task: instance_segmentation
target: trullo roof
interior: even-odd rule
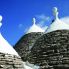
[[[48,32],[46,33],[54,31],[59,30],[69,30],[69,25],[65,23],[58,18],[58,12],[56,7],[54,7],[53,12],[55,13],[53,13],[55,17],[55,19],[53,23],[49,26],[46,32]]]
[[[35,24],[36,20],[35,22],[35,18],[33,18],[33,24],[29,29],[27,32],[27,33],[36,32],[44,32],[45,30]]]
[[[1,33],[0,31],[0,52],[2,53],[6,53],[15,55],[20,56],[18,54],[14,49],[4,38]],[[2,22],[2,16],[0,16],[0,28],[2,25],[1,20]]]

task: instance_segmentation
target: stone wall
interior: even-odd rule
[[[23,62],[19,56],[12,55],[8,54],[0,53],[0,69],[24,69]]]
[[[45,34],[38,39],[35,43],[32,49],[31,48],[31,53],[29,54],[28,61],[33,64],[41,66],[40,67],[40,69],[69,69],[69,30],[59,30],[55,31]]]
[[[23,61],[27,61],[27,57],[30,57],[27,55],[31,52],[30,51],[34,44],[37,39],[42,35],[44,34],[40,32],[37,33],[33,32],[31,33],[29,33],[25,35],[22,37],[21,38],[17,43],[14,48],[15,48],[15,49],[19,54],[21,57]]]

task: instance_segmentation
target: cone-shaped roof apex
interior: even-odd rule
[[[69,25],[65,23],[58,18],[58,11],[57,7],[55,7],[53,8],[53,12],[54,18],[55,18],[53,23],[49,26],[46,32],[48,32],[46,33],[54,31],[59,30],[69,30]]]
[[[27,32],[27,33],[36,32],[45,32],[42,28],[36,25],[36,20],[37,19],[33,18],[33,24],[29,29]]]

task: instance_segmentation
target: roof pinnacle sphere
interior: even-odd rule
[[[58,17],[58,11],[57,7],[54,7],[53,10],[53,14],[55,17],[56,20]]]

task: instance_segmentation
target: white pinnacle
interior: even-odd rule
[[[56,20],[58,17],[58,11],[57,7],[54,7],[53,10],[53,14],[55,17]]]
[[[5,41],[5,39],[2,35],[0,31],[0,53],[6,53],[19,56],[18,54],[13,48],[7,41],[6,39]],[[1,23],[2,19],[2,16],[0,14],[0,29],[2,25],[2,21]]]
[[[34,19],[33,17],[33,23],[35,26],[36,21],[35,17]]]
[[[1,20],[2,22],[2,16],[0,14],[0,28],[2,25]]]
[[[65,23],[58,18],[58,12],[56,7],[53,8],[53,13],[55,17],[55,19],[53,23],[49,26],[46,32],[47,33],[58,30],[69,30],[69,25]]]
[[[36,20],[37,19],[33,18],[33,24],[29,29],[27,32],[27,34],[33,32],[45,32],[45,30],[38,26],[36,26],[38,25],[34,23],[36,23]]]

